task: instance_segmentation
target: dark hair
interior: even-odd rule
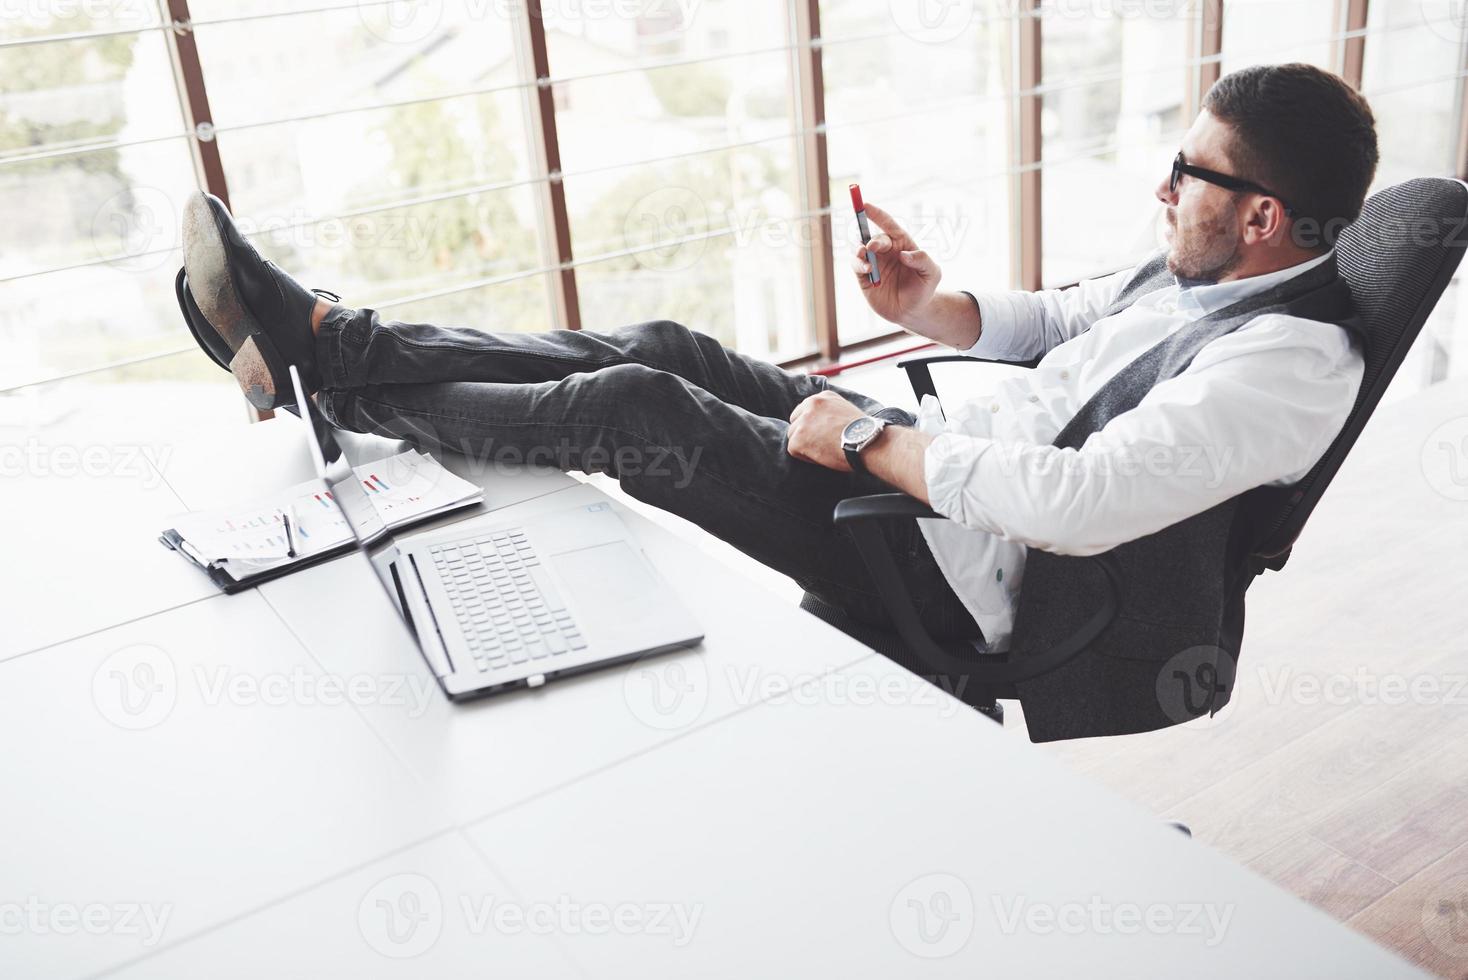
[[[1236,174],[1280,193],[1292,208],[1297,243],[1307,247],[1332,245],[1341,230],[1359,215],[1379,159],[1373,114],[1366,100],[1339,77],[1305,63],[1255,66],[1227,74],[1211,87],[1202,107],[1233,130],[1227,153]]]

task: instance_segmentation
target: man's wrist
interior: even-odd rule
[[[972,347],[978,340],[982,332],[982,320],[979,303],[972,294],[965,292],[937,292],[923,307],[906,318],[901,325],[911,332],[951,347],[962,350]]]
[[[863,463],[871,474],[899,490],[929,504],[925,470],[925,456],[928,445],[933,441],[934,436],[903,426],[893,425],[887,427],[863,454]]]

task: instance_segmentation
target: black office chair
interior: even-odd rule
[[[1269,529],[1262,543],[1248,555],[1253,580],[1266,569],[1280,571],[1309,515],[1357,439],[1459,264],[1468,236],[1468,184],[1447,178],[1418,178],[1386,189],[1369,198],[1359,219],[1344,231],[1337,244],[1338,272],[1349,285],[1368,337],[1365,372],[1356,402],[1340,434],[1305,479],[1268,499],[1277,510],[1262,515]],[[1118,610],[1124,584],[1106,553],[1089,558],[1104,575],[1110,591],[1094,614],[1072,635],[1047,649],[981,655],[970,640],[936,640],[924,630],[876,521],[888,519],[942,518],[924,504],[900,493],[848,498],[835,508],[835,523],[849,528],[887,606],[894,628],[889,630],[860,623],[838,608],[807,592],[800,606],[915,673],[941,685],[1002,725],[1004,708],[997,701],[1017,698],[1015,684],[1047,674],[1070,661],[1106,630]],[[936,393],[929,366],[943,362],[984,362],[964,355],[943,355],[902,361],[917,398]],[[1039,362],[987,361],[1030,369]],[[962,661],[962,672],[954,670],[955,659]]]

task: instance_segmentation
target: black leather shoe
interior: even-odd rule
[[[228,346],[207,322],[188,289],[186,270],[181,267],[176,275],[175,288],[177,300],[184,320],[195,340],[212,361],[225,371],[229,371],[229,361],[234,356]]]
[[[185,318],[199,343],[216,363],[227,364],[251,405],[266,411],[294,402],[287,366],[295,363],[309,394],[321,386],[314,360],[314,340],[310,319],[319,296],[261,257],[237,227],[222,202],[211,194],[195,193],[185,206],[183,220],[184,275],[176,284]],[[194,322],[190,314],[196,312],[202,323]]]

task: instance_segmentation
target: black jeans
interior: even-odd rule
[[[633,497],[686,518],[865,623],[888,625],[886,610],[848,532],[833,525],[832,511],[841,499],[893,489],[874,477],[837,472],[790,457],[785,446],[789,415],[796,405],[817,391],[832,390],[870,414],[884,408],[870,398],[726,349],[712,338],[670,321],[647,322],[608,333],[560,330],[536,334],[502,333],[380,320],[375,311],[340,308],[327,315],[315,346],[323,387],[317,403],[330,420],[344,429],[393,436],[427,450],[449,450],[483,462],[523,463],[611,475]],[[936,636],[980,636],[980,631],[937,567],[915,521],[885,521],[883,530],[925,625]]]

